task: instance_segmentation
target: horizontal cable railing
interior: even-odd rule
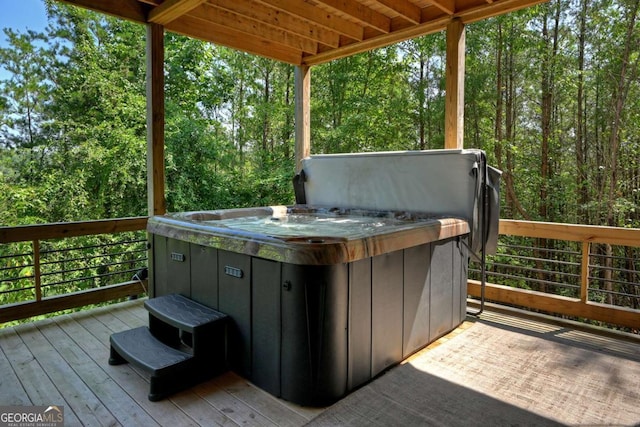
[[[617,325],[636,331],[640,330],[640,230],[509,220],[501,220],[498,254],[488,257],[486,298],[495,302],[568,317]],[[122,219],[0,228],[0,323],[122,298],[146,292],[146,281],[131,280],[133,276],[147,265],[146,217]],[[476,298],[480,295],[479,275],[475,264],[470,265],[469,295]]]
[[[146,281],[133,279],[147,264],[146,217],[12,227],[0,227],[0,323],[122,298],[146,293]]]
[[[497,253],[487,257],[486,276],[486,298],[495,302],[586,321],[620,326],[636,332],[640,330],[640,229],[633,229],[508,220],[501,220],[499,241]],[[480,270],[478,264],[472,262],[470,266],[469,294],[474,298],[480,295]]]

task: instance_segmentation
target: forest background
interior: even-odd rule
[[[503,171],[501,218],[640,228],[640,0],[551,0],[545,4],[466,26],[465,147],[485,149],[490,163]],[[4,28],[5,42],[0,47],[0,226],[10,226],[139,216],[147,216],[146,153],[145,27],[48,0],[44,2],[48,24],[25,32]],[[218,209],[293,203],[294,143],[294,67],[166,32],[165,38],[166,194],[168,211]],[[311,153],[436,149],[444,146],[445,33],[438,33],[311,68]],[[19,242],[0,245],[0,305],[62,295],[128,281],[147,265],[147,236],[144,231]],[[581,290],[581,250],[574,242],[501,236],[501,245],[488,266],[491,282],[577,298]],[[640,247],[595,245],[591,246],[588,300],[638,309],[640,305]],[[471,264],[469,277],[478,278]]]
[[[640,0],[552,0],[547,4],[466,26],[465,147],[486,149],[491,164],[504,171],[502,217],[640,228],[640,32],[637,21]],[[43,32],[4,29],[7,43],[0,51],[0,61],[6,72],[0,76],[0,224],[5,226],[146,215],[145,27],[47,0],[48,25]],[[294,125],[293,67],[167,32],[165,37],[166,109],[166,181],[169,211],[292,204]],[[325,153],[443,148],[444,133],[445,33],[438,33],[312,68],[311,133],[312,153]]]

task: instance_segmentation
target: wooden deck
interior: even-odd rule
[[[0,405],[64,405],[66,426],[73,426],[191,426],[234,425],[253,426],[302,426],[319,413],[320,409],[300,407],[277,399],[257,388],[233,373],[229,373],[159,402],[150,402],[147,398],[149,388],[147,376],[128,365],[108,366],[110,333],[148,324],[147,313],[142,306],[142,300],[124,303],[63,316],[0,330]]]
[[[488,311],[477,320],[471,319],[455,331],[328,409],[305,408],[276,399],[231,372],[157,403],[147,401],[148,379],[129,365],[108,366],[108,336],[113,332],[147,324],[147,317],[141,301],[133,301],[0,330],[0,405],[64,405],[66,425],[180,426],[240,425],[275,426],[326,425],[461,425],[638,425],[640,421],[640,343],[576,330],[563,325],[555,325]]]

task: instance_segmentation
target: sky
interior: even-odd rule
[[[44,29],[47,23],[44,2],[43,0],[0,0],[2,13],[0,15],[0,28],[4,28],[9,27],[23,32],[29,29],[40,31]],[[0,46],[4,46],[7,40],[2,32],[0,39]]]
[[[20,32],[25,32],[29,29],[37,31],[43,31],[47,24],[47,20],[44,3],[44,0],[0,0],[0,10],[3,10],[0,14],[0,29],[11,28]],[[4,31],[0,31],[0,47],[6,47],[7,42]],[[0,63],[0,80],[6,79],[8,75]]]

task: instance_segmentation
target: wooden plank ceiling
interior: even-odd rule
[[[160,24],[170,31],[296,65],[313,65],[443,30],[452,18],[458,18],[465,24],[524,8],[547,0],[108,0],[62,0],[70,3],[138,22]]]

